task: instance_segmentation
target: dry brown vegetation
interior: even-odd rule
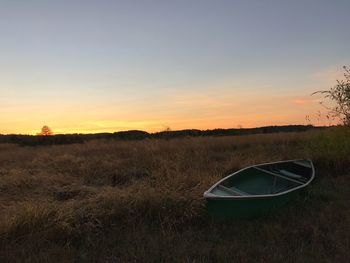
[[[321,131],[225,137],[206,137],[171,139],[152,139],[140,141],[126,141],[98,140],[79,145],[24,147],[8,144],[0,144],[0,262],[200,262],[344,262],[350,258],[350,170],[350,130],[345,128],[335,128]],[[223,176],[250,164],[294,158],[310,158],[314,161],[317,178],[310,188],[290,204],[279,212],[255,220],[218,222],[207,215],[202,195],[205,190]]]

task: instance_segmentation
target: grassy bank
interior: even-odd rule
[[[333,128],[328,130],[291,133],[220,137],[203,137],[170,139],[148,139],[140,141],[123,141],[101,140],[75,145],[24,147],[0,143],[0,262],[74,262],[78,261],[95,262],[279,262],[346,262],[350,256],[350,203],[350,130],[345,128]],[[262,218],[246,221],[216,222],[207,216],[202,195],[207,188],[226,175],[250,164],[294,158],[313,158],[316,170],[316,180],[308,190],[299,195],[295,201],[280,211]]]

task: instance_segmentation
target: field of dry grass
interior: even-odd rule
[[[345,128],[333,128],[325,130],[315,130],[306,132],[224,137],[205,137],[170,139],[153,139],[138,141],[128,141],[98,140],[76,145],[25,147],[8,144],[0,144],[0,262],[283,262],[346,262],[350,257],[350,139],[350,130]],[[280,211],[262,218],[250,220],[233,220],[219,223],[207,215],[202,194],[206,189],[223,176],[251,164],[295,158],[313,158],[316,170],[316,181],[294,201]]]

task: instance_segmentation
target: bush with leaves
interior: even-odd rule
[[[330,100],[335,104],[332,106],[325,106],[323,102],[321,102],[328,110],[329,108],[329,113],[332,117],[339,118],[343,124],[349,126],[350,124],[350,69],[344,66],[345,71],[343,80],[337,80],[337,84],[329,90],[318,91],[312,94],[321,94],[325,96],[323,97]]]

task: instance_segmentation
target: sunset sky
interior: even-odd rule
[[[5,134],[11,133],[36,134],[44,124],[50,126],[55,133],[89,133],[139,129],[153,132],[163,130],[169,126],[172,130],[191,128],[203,129],[293,124],[308,124],[304,117],[309,114],[314,125],[326,124],[323,118],[317,120],[318,110],[324,111],[320,105],[318,97],[310,95],[313,91],[330,88],[342,74],[342,65],[350,65],[350,29],[350,0],[274,0],[237,1],[233,0],[127,0],[123,1],[113,0],[0,0],[0,133]]]

